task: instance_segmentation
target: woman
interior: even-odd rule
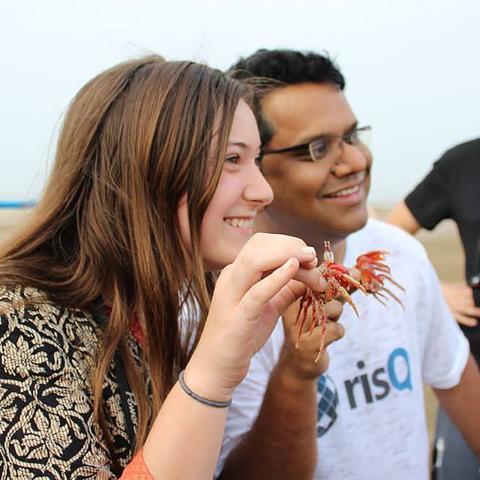
[[[227,407],[235,387],[246,374],[251,356],[261,347],[271,333],[279,313],[303,293],[306,288],[293,277],[318,290],[315,251],[298,239],[279,235],[256,235],[249,240],[254,216],[272,200],[272,191],[257,169],[260,139],[245,87],[210,68],[189,62],[168,62],[153,56],[121,64],[98,75],[81,89],[68,109],[59,139],[53,171],[42,198],[24,230],[4,248],[0,256],[0,407],[0,471],[5,478],[110,478],[118,476],[135,455],[123,478],[138,467],[146,478],[211,478],[221,442]],[[226,266],[216,284],[213,299],[214,272]]]

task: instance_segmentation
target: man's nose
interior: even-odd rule
[[[368,167],[369,161],[371,155],[367,147],[363,147],[359,148],[358,146],[352,145],[342,141],[339,147],[339,154],[334,162],[331,171],[335,176],[340,177],[364,170]]]

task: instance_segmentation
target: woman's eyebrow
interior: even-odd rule
[[[261,150],[261,149],[260,145],[258,148],[254,149],[254,147],[247,144],[247,143],[240,141],[232,141],[228,143],[228,147],[239,147],[244,150],[248,150],[252,149],[252,151],[255,151],[257,155],[260,154]]]
[[[245,149],[248,148],[247,144],[243,142],[239,141],[230,141],[228,144],[228,146],[237,146]]]

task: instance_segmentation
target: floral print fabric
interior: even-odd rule
[[[52,303],[37,289],[19,287],[13,288],[0,287],[0,480],[61,479],[79,480],[94,479],[115,479],[122,473],[113,468],[99,429],[93,418],[93,405],[90,379],[101,327],[92,314],[82,310],[60,307]],[[122,468],[132,459],[136,426],[136,408],[133,396],[122,373],[122,366],[117,360],[109,373],[104,386],[104,401],[109,431],[114,441],[116,459]],[[129,343],[132,355],[139,361],[141,349],[133,339]]]

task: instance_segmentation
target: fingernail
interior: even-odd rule
[[[313,256],[315,255],[316,257],[316,252],[314,248],[310,246],[306,246],[302,248],[302,251],[307,254]]]
[[[291,259],[290,258],[287,262],[286,261],[282,267],[282,269],[287,270],[289,270],[293,265],[293,260]]]

